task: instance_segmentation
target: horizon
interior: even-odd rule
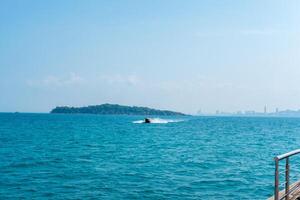
[[[288,108],[279,110],[277,107],[274,111],[267,110],[263,111],[251,110],[243,110],[233,111],[231,112],[219,110],[215,110],[215,112],[202,112],[201,110],[197,112],[193,113],[189,113],[181,112],[176,110],[172,110],[161,108],[161,109],[150,107],[145,106],[127,105],[115,103],[102,103],[104,104],[83,105],[79,106],[65,105],[59,105],[52,108],[48,111],[42,112],[35,112],[27,111],[29,112],[12,111],[8,111],[6,112],[0,111],[0,113],[14,113],[35,114],[50,114],[53,109],[58,108],[64,107],[73,108],[81,108],[93,106],[99,106],[107,104],[115,106],[135,107],[142,108],[147,108],[162,111],[166,111],[177,112],[188,115],[195,116],[221,116],[219,117],[228,116],[246,116],[244,117],[251,116],[281,116],[283,117],[296,115],[294,116],[300,116],[300,109],[294,109],[296,110],[290,109]],[[81,113],[84,114],[90,114],[88,113]]]
[[[58,105],[70,105],[76,107],[84,105],[98,105],[107,102],[116,102],[121,105],[142,106],[158,109],[170,110],[194,115],[200,110],[204,113],[215,113],[216,111],[233,112],[251,110],[263,112],[266,104],[269,111],[289,109],[297,111],[300,107],[300,88],[300,67],[300,42],[299,36],[300,1],[243,1],[239,2],[227,1],[144,1],[87,1],[57,1],[41,2],[32,0],[24,1],[0,1],[0,47],[0,112],[21,112],[46,113]]]

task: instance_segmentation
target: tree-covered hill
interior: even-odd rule
[[[80,114],[84,113],[89,114],[106,114],[125,115],[162,115],[167,116],[182,115],[186,115],[184,114],[179,112],[175,112],[166,110],[160,110],[148,108],[146,107],[126,106],[115,104],[103,104],[101,105],[96,105],[84,107],[69,107],[65,106],[59,107],[54,108],[50,113],[59,113]]]

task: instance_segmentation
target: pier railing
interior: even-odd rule
[[[289,159],[290,157],[300,153],[300,149],[298,149],[284,154],[277,156],[274,158],[275,162],[275,181],[274,196],[274,200],[289,200],[290,194],[300,188],[300,184],[296,184],[290,185],[290,166]],[[285,175],[285,182],[284,182],[280,184],[280,174],[283,173],[279,171],[279,162],[285,160],[285,169],[283,172]],[[280,186],[284,185],[284,193],[280,194]]]

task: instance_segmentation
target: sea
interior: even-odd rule
[[[265,199],[273,195],[274,175],[274,156],[285,153],[300,147],[300,118],[258,117],[174,117],[154,116],[152,125],[141,123],[145,116],[69,114],[39,114],[1,113],[0,118],[0,199],[107,199],[111,200],[128,199],[226,199]],[[300,179],[300,156],[295,156],[290,160],[291,172],[291,180]],[[282,171],[284,164],[280,165]]]

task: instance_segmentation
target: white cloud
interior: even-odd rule
[[[28,86],[32,87],[53,88],[66,87],[71,86],[86,85],[84,86],[93,88],[96,84],[97,86],[101,85],[106,84],[119,87],[120,85],[123,86],[136,86],[141,82],[139,77],[135,75],[131,74],[127,75],[121,74],[111,74],[99,76],[94,76],[92,75],[88,77],[83,78],[83,77],[75,73],[71,73],[67,76],[57,76],[49,75],[39,80],[27,80],[26,82]]]
[[[106,83],[111,84],[123,84],[127,85],[136,86],[140,81],[140,79],[135,75],[126,75],[115,74],[111,75],[104,75],[100,77],[100,79],[105,81]]]
[[[284,30],[273,29],[269,29],[267,28],[265,29],[254,29],[230,30],[206,30],[196,33],[196,36],[199,37],[220,37],[236,35],[237,36],[265,36],[278,35],[287,34],[288,32]]]
[[[82,83],[86,80],[84,78],[74,73],[71,73],[69,78],[65,80],[65,84],[75,84]]]
[[[249,36],[253,35],[258,36],[268,36],[278,34],[284,33],[284,31],[271,29],[251,29],[247,30],[241,30],[239,33],[242,35]]]
[[[56,76],[50,75],[40,80],[27,80],[27,85],[31,86],[32,87],[62,87],[76,85],[81,84],[85,82],[85,79],[78,75],[74,73],[70,73],[69,76],[65,77]]]

